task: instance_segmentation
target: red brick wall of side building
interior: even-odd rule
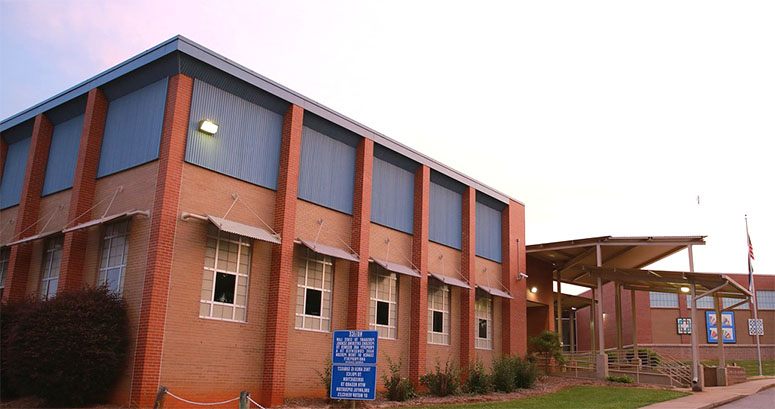
[[[526,273],[528,277],[525,281],[525,288],[524,292],[527,302],[540,304],[539,305],[529,304],[526,309],[526,318],[527,338],[534,336],[545,330],[554,330],[555,325],[554,314],[554,304],[552,268],[551,264],[539,260],[528,256],[526,266]],[[530,291],[534,286],[538,290],[534,293]]]

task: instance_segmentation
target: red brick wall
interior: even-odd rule
[[[372,169],[374,144],[372,140],[363,138],[357,147],[353,207],[353,215],[351,241],[351,248],[360,255],[359,262],[352,264],[349,293],[347,329],[368,329],[368,308],[369,294],[368,290],[369,254],[369,230],[370,224]]]
[[[524,245],[525,247],[524,233],[525,229],[524,216],[524,206],[511,200],[508,207],[503,210],[502,230],[502,243],[503,267],[500,279],[514,298],[503,302],[503,352],[511,355],[515,354],[524,355],[526,351],[526,339],[527,335],[526,326],[527,320],[525,295],[525,280],[518,280],[518,274],[526,271]]]
[[[426,372],[427,354],[427,314],[428,306],[427,294],[429,255],[429,246],[428,242],[429,228],[430,169],[423,165],[418,168],[415,175],[412,250],[412,263],[420,269],[421,278],[413,279],[411,297],[411,308],[412,316],[408,317],[411,323],[410,344],[409,378],[415,386],[419,386],[419,378]]]
[[[475,190],[471,187],[467,187],[463,194],[462,218],[461,272],[473,288],[461,290],[461,304],[460,363],[463,370],[463,379],[467,376],[469,365],[475,361],[476,357],[474,335],[475,299],[475,290],[474,286],[477,282],[477,272],[475,264],[475,237],[476,233],[475,218]]]

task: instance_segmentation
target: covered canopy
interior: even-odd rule
[[[66,233],[91,227],[121,219],[127,217],[131,217],[135,215],[143,215],[146,217],[150,217],[150,212],[147,210],[142,211],[140,210],[132,210],[128,211],[119,213],[108,216],[104,216],[100,218],[91,220],[62,230],[62,233]]]
[[[430,276],[443,283],[449,285],[467,289],[470,289],[470,286],[464,281],[453,277],[449,277],[441,274],[430,272]]]
[[[512,299],[513,297],[508,293],[499,289],[486,286],[480,285],[477,284],[476,288],[481,290],[489,294],[494,296],[498,296],[504,298]]]
[[[271,243],[278,244],[282,243],[277,235],[259,227],[248,225],[218,217],[207,215],[207,219],[215,226],[222,231]]]
[[[61,230],[57,230],[53,231],[50,231],[26,237],[16,241],[5,244],[2,246],[8,246],[8,247],[25,243],[37,240],[44,239],[53,235],[61,233]]]
[[[561,303],[563,310],[574,309],[580,309],[592,305],[594,302],[594,300],[590,298],[572,295],[566,294],[562,294],[562,299]],[[555,292],[555,304],[556,302],[557,295]]]

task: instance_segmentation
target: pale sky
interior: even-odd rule
[[[7,118],[179,33],[249,68],[468,175],[526,204],[527,244],[604,235],[708,235],[706,247],[695,250],[696,271],[747,273],[744,215],[748,213],[757,273],[775,274],[775,191],[772,141],[775,126],[775,1],[680,1],[623,2],[619,1],[466,2],[395,1],[301,2],[161,1],[0,1],[0,118]],[[678,254],[654,266],[666,269],[687,269],[686,254]]]

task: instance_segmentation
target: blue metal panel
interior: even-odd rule
[[[0,209],[4,209],[19,204],[21,194],[23,186],[31,141],[31,136],[11,143],[9,143],[6,159],[3,170],[2,181],[0,181]]]
[[[375,157],[373,161],[372,182],[372,197],[371,218],[373,222],[411,234],[413,230],[414,190],[414,173],[381,159]]]
[[[282,132],[283,117],[272,111],[247,101],[204,82],[196,80],[194,85],[186,151],[186,161],[248,182],[276,190]],[[203,119],[210,119],[219,125],[218,132],[213,136],[198,131],[198,122]]]
[[[154,160],[158,158],[167,89],[167,79],[165,78],[110,102],[105,127],[97,176],[102,177]]]
[[[476,255],[498,262],[502,262],[502,212],[478,201],[476,203]]]
[[[63,190],[68,189],[72,187],[75,169],[77,161],[80,139],[83,123],[83,114],[54,126],[51,144],[48,157],[45,178],[42,193],[43,196]]]
[[[461,249],[462,225],[462,194],[454,191],[437,183],[432,181],[430,185],[429,240],[452,247],[457,249]]]
[[[356,151],[355,147],[332,138],[305,125],[303,129],[298,194],[299,198],[352,215]]]

